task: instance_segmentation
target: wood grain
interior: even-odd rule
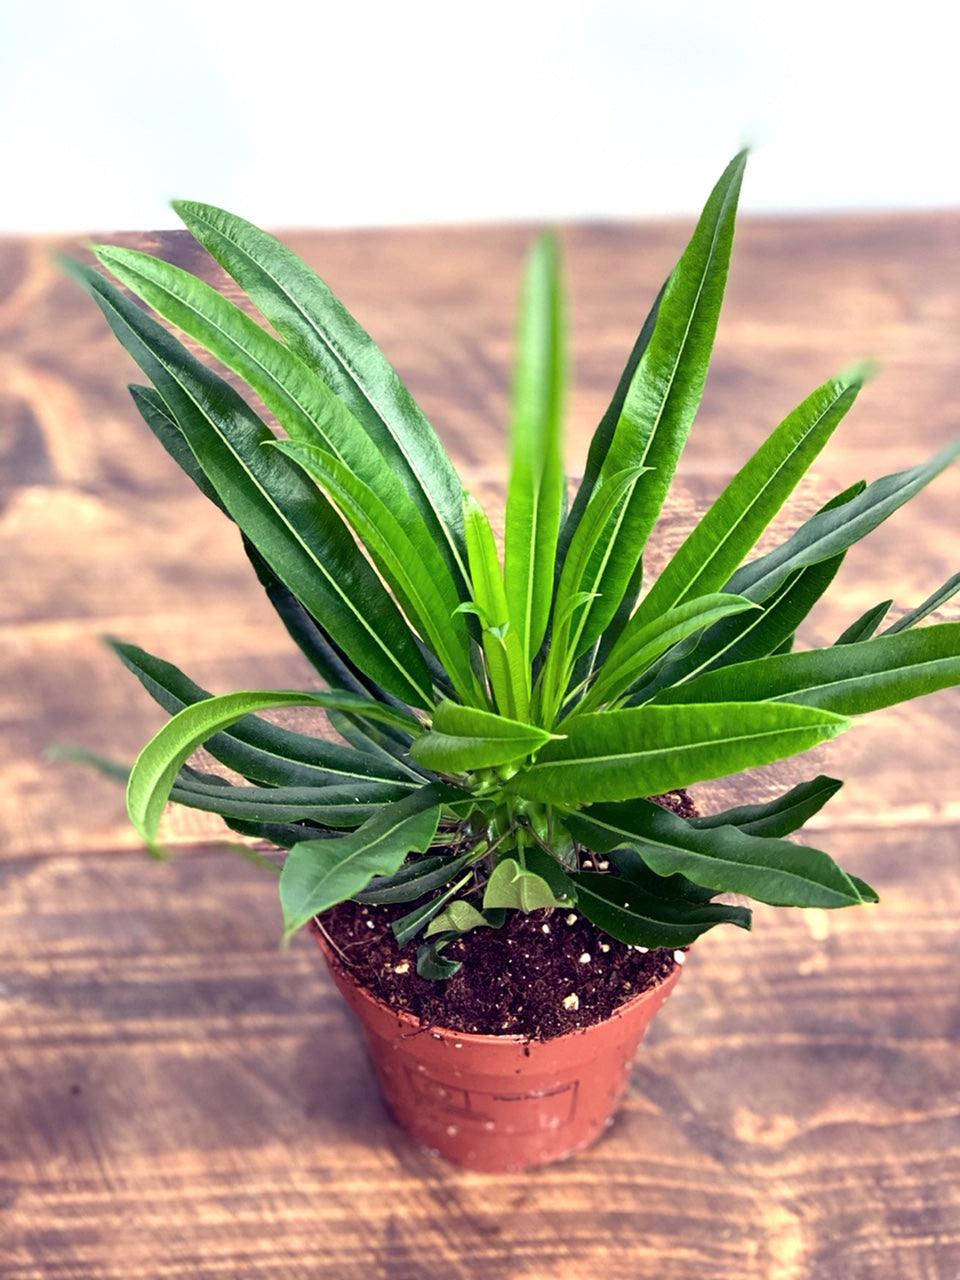
[[[383,1114],[352,1027],[306,938],[281,953],[274,884],[206,843],[217,821],[182,810],[170,822],[183,856],[162,868],[146,863],[124,821],[118,791],[81,770],[43,761],[49,743],[68,740],[128,758],[163,717],[98,642],[109,631],[171,658],[212,689],[289,683],[307,674],[252,581],[230,527],[195,494],[139,424],[123,388],[134,372],[89,302],[55,270],[46,241],[0,243],[0,495],[0,713],[4,803],[0,810],[0,1276],[16,1280],[266,1277],[525,1280],[655,1276],[671,1280],[954,1280],[960,1273],[960,932],[959,697],[949,692],[870,718],[817,757],[749,777],[743,789],[754,797],[819,766],[851,779],[817,824],[816,840],[882,890],[879,909],[840,913],[758,911],[754,935],[718,931],[701,942],[638,1064],[628,1105],[606,1140],[574,1162],[522,1177],[485,1177],[452,1170],[412,1147]],[[652,559],[664,560],[721,484],[784,412],[833,370],[868,354],[886,364],[796,502],[794,521],[849,481],[908,465],[958,434],[960,216],[748,221],[740,232],[729,299],[703,411]],[[526,228],[290,235],[382,343],[441,432],[474,492],[495,505],[502,499],[505,418],[514,295]],[[683,224],[577,226],[566,230],[578,372],[569,428],[574,471],[648,303],[684,240]],[[876,599],[912,605],[957,568],[959,479],[955,470],[852,554],[806,637],[827,642]],[[185,235],[122,236],[221,280]],[[728,785],[701,788],[705,808],[730,800]]]

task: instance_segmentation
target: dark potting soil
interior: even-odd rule
[[[416,953],[421,937],[400,949],[389,926],[416,905],[411,903],[375,906],[346,901],[320,917],[322,928],[347,971],[363,986],[388,1005],[417,1017],[423,1025],[479,1034],[521,1035],[533,1039],[548,1039],[603,1020],[620,1005],[665,978],[679,962],[673,949],[644,950],[620,942],[601,932],[576,909],[509,913],[502,929],[476,929],[445,947],[444,958],[463,961],[459,972],[441,983],[425,980],[416,973]],[[653,798],[685,817],[697,812],[685,791]]]

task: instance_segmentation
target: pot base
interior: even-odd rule
[[[660,982],[622,1005],[603,1021],[545,1041],[529,1041],[517,1036],[486,1036],[422,1027],[412,1016],[390,1008],[358,985],[317,930],[313,931],[339,989],[361,1021],[386,1104],[397,1123],[424,1146],[457,1165],[483,1172],[517,1172],[562,1159],[591,1144],[603,1133],[627,1086],[631,1063],[650,1022],[678,981],[679,965]]]

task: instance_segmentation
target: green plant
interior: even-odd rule
[[[838,907],[876,901],[876,893],[818,849],[786,841],[842,784],[819,776],[774,801],[687,821],[646,798],[790,756],[838,735],[859,714],[960,682],[960,624],[912,627],[960,586],[958,577],[878,635],[889,601],[863,615],[828,648],[793,651],[797,628],[829,585],[848,550],[936,476],[958,453],[954,447],[916,468],[843,491],[769,554],[746,558],[852,405],[865,378],[860,370],[828,380],[792,411],[726,488],[641,599],[643,557],[701,398],[728,269],[745,156],[737,155],[716,184],[689,244],[653,306],[591,445],[583,481],[568,512],[562,442],[565,382],[564,306],[555,239],[541,237],[530,256],[522,298],[503,568],[488,517],[463,488],[437,437],[383,355],[318,277],[276,240],[223,210],[188,202],[175,206],[191,232],[241,286],[274,333],[188,272],[138,251],[101,245],[95,255],[119,282],[244,381],[284,429],[281,440],[239,394],[131,299],[89,266],[71,264],[153,386],[130,388],[144,421],[197,486],[234,521],[269,600],[326,687],[325,691],[252,691],[213,697],[170,664],[126,643],[112,647],[172,718],[142,752],[128,778],[130,819],[153,849],[166,800],[220,813],[233,830],[288,848],[279,888],[287,935],[338,902],[419,903],[393,927],[402,944],[420,935],[419,972],[437,978],[456,971],[442,947],[467,929],[500,924],[503,912],[572,905],[617,939],[650,947],[686,945],[721,921],[749,928],[750,911],[715,900],[728,892],[781,906]],[[289,704],[324,707],[339,742],[282,729],[257,713]],[[249,783],[239,787],[186,763],[199,745]],[[584,868],[587,850],[609,871]]]

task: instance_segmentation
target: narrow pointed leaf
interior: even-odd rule
[[[566,366],[563,303],[556,241],[546,235],[537,242],[528,264],[522,301],[512,423],[512,460],[506,508],[504,581],[511,621],[518,633],[527,662],[532,661],[545,634],[553,589],[556,547],[563,510],[565,482],[562,443]]]
[[[205,749],[218,760],[248,779],[277,786],[322,786],[333,782],[374,781],[415,785],[408,772],[396,765],[337,743],[279,726],[251,714],[205,742]],[[187,706],[208,700],[214,695],[197,684],[172,664],[151,654],[139,647],[108,638],[107,643],[153,698],[173,716]]]
[[[561,528],[558,550],[558,569],[562,570],[572,540],[585,513],[601,474],[638,365],[646,350],[655,328],[660,304],[670,278],[663,284],[643,324],[622,372],[613,396],[591,439],[583,477],[570,510]]]
[[[855,400],[862,383],[838,378],[827,382],[801,403],[782,423],[720,495],[659,576],[637,612],[642,624],[689,599],[719,590],[728,581],[803,477]]]
[[[870,639],[875,633],[885,617],[893,603],[892,599],[881,602],[869,609],[844,630],[835,642],[837,646]]]
[[[644,470],[639,466],[603,478],[596,486],[593,497],[570,545],[557,586],[550,648],[541,675],[538,690],[544,718],[548,722],[554,718],[570,680],[575,661],[590,644],[584,638],[584,629],[592,607],[600,591],[610,557],[616,545],[627,504]]]
[[[867,486],[857,497],[832,509],[819,512],[798,529],[786,542],[766,555],[742,567],[729,581],[727,590],[761,601],[774,592],[796,569],[828,559],[844,551],[867,535],[940,474],[960,454],[960,445],[951,445],[920,466],[884,477]]]
[[[346,405],[396,471],[429,528],[438,533],[447,561],[465,572],[461,509],[462,491],[459,478],[438,437],[396,373],[375,343],[327,286],[307,265],[276,239],[242,219],[212,205],[179,200],[173,205],[191,232],[240,285],[303,362],[318,371],[326,384]]]
[[[626,804],[594,806],[568,819],[568,825],[575,837],[604,852],[624,844],[637,850],[653,872],[666,877],[677,874],[715,892],[742,894],[771,905],[832,908],[858,904],[862,899],[849,879],[826,853],[784,840],[752,836],[733,826],[705,829],[695,827],[662,807],[638,798]]]
[[[636,622],[636,615],[627,626],[589,691],[576,709],[580,714],[619,697],[629,689],[654,661],[675,645],[726,617],[750,611],[756,613],[759,609],[755,603],[733,594],[718,592],[682,604],[644,624]]]
[[[470,667],[469,653],[470,639],[463,613],[458,612],[460,598],[437,546],[430,538],[411,538],[404,525],[368,486],[331,454],[317,448],[280,441],[275,446],[302,467],[323,489],[345,516],[400,599],[409,618],[432,647],[462,697],[470,701],[482,697]]]
[[[75,262],[68,266],[93,295],[118,338],[155,384],[203,470],[228,511],[274,571],[313,615],[321,618],[336,642],[383,686],[413,705],[427,706],[431,703],[429,673],[402,615],[335,510],[290,460],[262,445],[276,438],[230,386],[194,359],[176,339],[97,273]]]
[[[117,279],[161,315],[246,381],[295,441],[321,447],[334,454],[411,525],[423,525],[421,515],[400,480],[355,417],[315,371],[215,288],[183,269],[140,251],[114,246],[94,246],[96,257]]]
[[[130,384],[128,389],[134,402],[144,421],[167,452],[209,501],[228,514],[213,486],[207,478],[175,420],[160,395],[154,388]]]
[[[678,873],[663,877],[651,870],[636,849],[624,846],[610,851],[608,857],[619,875],[656,897],[694,905],[702,905],[710,902],[716,895],[714,891],[696,884]]]
[[[657,896],[618,876],[582,871],[571,876],[576,885],[578,906],[584,915],[605,932],[627,944],[654,948],[687,946],[712,927],[725,922],[746,929],[750,928],[750,912],[744,908],[714,904],[695,905]]]
[[[327,715],[331,725],[341,737],[359,752],[371,757],[387,768],[392,765],[421,785],[427,773],[414,763],[410,757],[409,742],[401,742],[396,738],[397,731],[388,726],[379,725],[352,714],[346,714],[337,710],[330,710]]]
[[[434,855],[418,860],[402,868],[392,876],[378,877],[371,881],[363,891],[355,895],[358,901],[375,905],[414,901],[437,889],[446,885],[481,856],[473,849],[456,857],[445,855]]]
[[[710,829],[722,826],[734,826],[751,836],[782,837],[798,830],[836,794],[843,784],[840,780],[821,775],[809,781],[800,784],[768,803],[736,807],[722,812],[688,820],[691,826],[702,829]]]
[[[355,693],[403,710],[405,705],[355,666],[325,630],[278,577],[250,541],[244,537],[244,550],[268,599],[284,626],[287,633],[329,687]]]
[[[413,758],[431,769],[445,773],[458,773],[470,770],[509,764],[529,755],[552,738],[551,734],[537,727],[508,719],[497,714],[444,701],[438,707],[433,717],[432,730],[416,740],[411,749]]]
[[[631,466],[651,468],[639,481],[627,504],[620,530],[602,582],[600,598],[592,605],[582,638],[588,645],[600,635],[618,607],[657,518],[702,397],[729,265],[736,211],[746,157],[743,152],[730,163],[711,194],[693,236],[666,286],[652,336],[636,368],[600,474],[604,478]]]
[[[901,617],[881,634],[885,635],[896,634],[913,627],[955,596],[960,590],[960,573],[953,576],[918,606]]]
[[[659,794],[696,782],[723,776],[802,752],[840,733],[850,722],[827,711],[796,707],[786,716],[783,708],[742,701],[735,704],[692,706],[651,706],[581,715],[564,724],[567,738],[544,745],[534,762],[506,783],[506,791],[562,806]]]
[[[242,835],[263,840],[284,849],[288,849],[305,840],[316,838],[323,838],[324,834],[329,834],[330,838],[334,838],[340,833],[336,832],[324,833],[320,828],[305,824],[292,824],[268,822],[260,822],[224,817],[225,824],[232,830]],[[281,865],[273,864],[278,876],[281,870]]]
[[[724,619],[710,628],[691,647],[684,645],[641,681],[639,690],[628,701],[631,706],[650,701],[659,690],[684,683],[706,671],[750,659],[763,657],[792,647],[797,629],[829,587],[842,565],[845,551],[829,559],[793,570],[762,602],[762,611]],[[831,499],[821,510],[825,512],[837,509],[860,495],[866,488],[865,482],[859,482]]]
[[[284,937],[288,938],[315,916],[361,891],[377,875],[390,875],[397,871],[410,852],[424,852],[433,841],[440,815],[439,794],[434,787],[425,787],[420,792],[384,807],[354,832],[339,838],[305,842],[295,846],[288,855],[280,878],[280,895],[284,921]]]
[[[376,783],[333,784],[318,788],[215,785],[191,779],[178,779],[171,792],[171,799],[185,806],[251,822],[288,822],[311,821],[327,827],[356,827],[373,815],[381,806],[410,795],[410,790],[401,784]]]
[[[135,828],[151,846],[155,839],[162,812],[181,767],[192,753],[208,739],[255,711],[290,705],[330,707],[343,705],[345,699],[355,706],[364,701],[342,693],[308,693],[301,691],[244,691],[214,698],[186,707],[171,719],[147,745],[139,755],[129,779],[127,791],[128,813]]]
[[[510,625],[510,614],[494,534],[484,511],[472,497],[467,495],[464,502],[464,519],[466,546],[473,599],[481,619],[483,649],[497,706],[504,715],[524,721],[529,712],[530,687],[529,666],[525,659],[519,632]]]
[[[471,875],[467,874],[459,879],[443,893],[427,903],[420,904],[390,925],[398,946],[404,947],[460,892],[469,881]]]
[[[875,638],[859,643],[776,656],[726,667],[659,694],[656,703],[716,704],[748,697],[760,703],[779,702],[826,709],[845,716],[862,714],[960,683],[960,623],[947,623]]]

